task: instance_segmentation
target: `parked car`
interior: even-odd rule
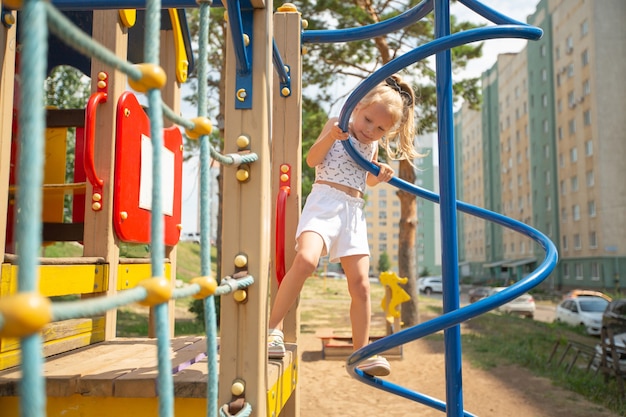
[[[468,294],[468,298],[470,303],[473,303],[488,296],[490,292],[491,288],[489,287],[474,287],[469,290]]]
[[[593,296],[585,296],[567,299],[563,301],[556,307],[555,314],[555,321],[565,323],[574,326],[584,326],[589,335],[599,335],[601,330],[602,322],[602,316],[609,302],[605,298]]]
[[[607,329],[612,329],[614,334],[622,333],[626,333],[626,298],[624,299],[619,299],[611,301],[607,306],[602,316],[602,328]]]
[[[434,292],[441,293],[442,291],[442,276],[433,276],[431,277],[423,277],[418,280],[418,290],[428,295]]]
[[[503,312],[503,313],[520,315],[527,318],[534,319],[534,315],[536,310],[536,305],[533,297],[529,293],[525,293],[509,302],[502,305],[497,308],[497,311]],[[507,288],[508,287],[496,287],[492,288],[489,295],[495,294]]]
[[[575,289],[568,292],[563,295],[563,300],[570,298],[573,298],[587,296],[592,296],[604,298],[608,301],[612,301],[611,297],[599,291],[591,290],[579,289]]]
[[[321,278],[338,279],[346,279],[346,278],[345,274],[331,271],[327,271],[329,272],[322,272],[320,275]]]
[[[622,372],[626,372],[626,333],[621,333],[614,336],[614,342],[615,350],[620,369]],[[602,346],[598,343],[595,347],[595,355],[592,361],[591,369],[596,370],[601,366],[602,352]],[[613,350],[610,345],[610,343],[607,339],[608,348],[606,352],[606,363],[608,366],[612,366],[613,360]]]

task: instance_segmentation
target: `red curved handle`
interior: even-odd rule
[[[87,104],[85,114],[85,157],[83,162],[85,173],[87,178],[95,189],[101,190],[104,181],[96,174],[94,155],[95,130],[96,118],[96,111],[98,104],[106,102],[108,95],[106,91],[98,91],[91,95]]]
[[[280,188],[277,199],[276,210],[276,234],[275,238],[276,246],[276,273],[279,286],[280,285],[286,273],[285,262],[285,217],[287,197],[290,195],[290,187],[284,186]]]
[[[286,273],[285,262],[285,218],[287,198],[290,194],[290,189],[291,167],[287,164],[281,164],[280,169],[280,188],[277,198],[276,209],[275,252],[276,250],[276,273],[279,287]]]

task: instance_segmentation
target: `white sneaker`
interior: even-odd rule
[[[278,329],[270,329],[268,333],[268,357],[271,359],[280,359],[284,357],[286,352],[284,342],[284,336],[282,331]]]
[[[374,356],[367,359],[360,364],[357,368],[367,374],[371,376],[376,376],[376,377],[389,375],[391,370],[389,362],[385,358],[381,356]]]

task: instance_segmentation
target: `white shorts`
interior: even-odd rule
[[[355,255],[370,255],[367,234],[367,227],[363,208],[365,202],[362,198],[354,197],[325,184],[313,184],[313,188],[307,199],[297,228],[296,239],[305,231],[312,231],[319,234],[323,239],[325,247],[322,255],[328,254],[332,263],[339,263],[341,257]]]

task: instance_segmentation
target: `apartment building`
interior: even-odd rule
[[[472,141],[471,110],[463,107],[455,117],[458,148],[457,169],[463,172],[460,193],[464,200],[480,201],[481,197],[471,181],[482,177],[482,206],[530,225],[546,234],[556,243],[561,258],[558,267],[543,285],[554,290],[576,287],[611,289],[626,287],[626,198],[625,165],[620,161],[626,153],[626,105],[624,76],[626,69],[626,31],[621,23],[626,14],[626,2],[619,0],[597,2],[581,0],[541,0],[527,22],[544,30],[543,39],[528,44],[521,53],[500,55],[496,64],[482,75],[483,100],[481,132],[482,165],[474,159],[471,148],[479,146]],[[478,251],[473,245],[476,231],[472,223],[464,219],[460,232],[463,238],[459,259],[472,264],[472,274],[478,274],[478,264],[482,261],[482,277],[518,280],[534,269],[543,258],[543,250],[522,235],[492,224],[484,224],[484,260],[477,256]]]

